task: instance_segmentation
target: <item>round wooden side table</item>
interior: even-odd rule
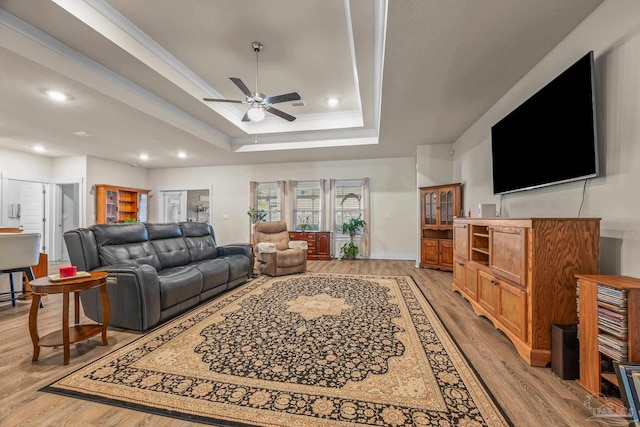
[[[68,365],[70,356],[70,344],[85,340],[102,332],[102,345],[107,345],[107,332],[109,316],[109,302],[106,287],[107,272],[89,272],[90,276],[82,277],[76,277],[58,281],[53,281],[48,277],[39,278],[30,282],[33,297],[29,317],[29,329],[34,349],[32,361],[38,361],[40,347],[63,346],[64,352],[64,365]],[[42,337],[38,335],[37,319],[41,297],[47,294],[63,294],[62,329],[48,334]],[[99,324],[80,324],[80,315],[79,292],[93,288],[99,288],[103,306],[103,322]],[[74,293],[74,304],[75,326],[69,327],[69,292]]]

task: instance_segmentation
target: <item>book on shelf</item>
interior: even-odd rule
[[[623,350],[626,354],[628,347],[628,343],[626,340],[622,340],[607,334],[598,334],[598,343],[605,345],[611,348],[622,352]]]
[[[622,308],[627,306],[627,294],[626,290],[617,289],[602,284],[598,284],[597,289],[597,301],[609,304],[613,306]]]

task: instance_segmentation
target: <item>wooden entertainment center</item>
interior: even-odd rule
[[[496,218],[484,219],[456,218],[453,223],[453,235],[454,257],[452,289],[468,300],[476,314],[486,317],[511,340],[521,357],[531,366],[545,366],[551,361],[551,325],[556,324],[575,324],[577,320],[575,274],[599,274],[597,262],[599,254],[600,218]]]

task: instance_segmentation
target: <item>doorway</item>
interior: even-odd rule
[[[51,257],[52,261],[64,261],[69,260],[69,257],[66,245],[64,241],[64,232],[80,227],[80,183],[61,183],[55,185],[54,194],[54,221],[55,226]]]
[[[159,221],[164,222],[178,222],[182,221],[189,222],[204,222],[211,223],[211,207],[210,200],[211,190],[203,187],[198,187],[194,188],[173,188],[159,189],[160,196],[158,204]]]

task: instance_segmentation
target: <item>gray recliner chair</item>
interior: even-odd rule
[[[269,222],[259,222],[255,224],[254,235],[254,251],[257,261],[258,272],[271,276],[278,276],[296,273],[306,272],[307,248],[307,241],[292,241],[291,242],[285,221],[271,221]]]

